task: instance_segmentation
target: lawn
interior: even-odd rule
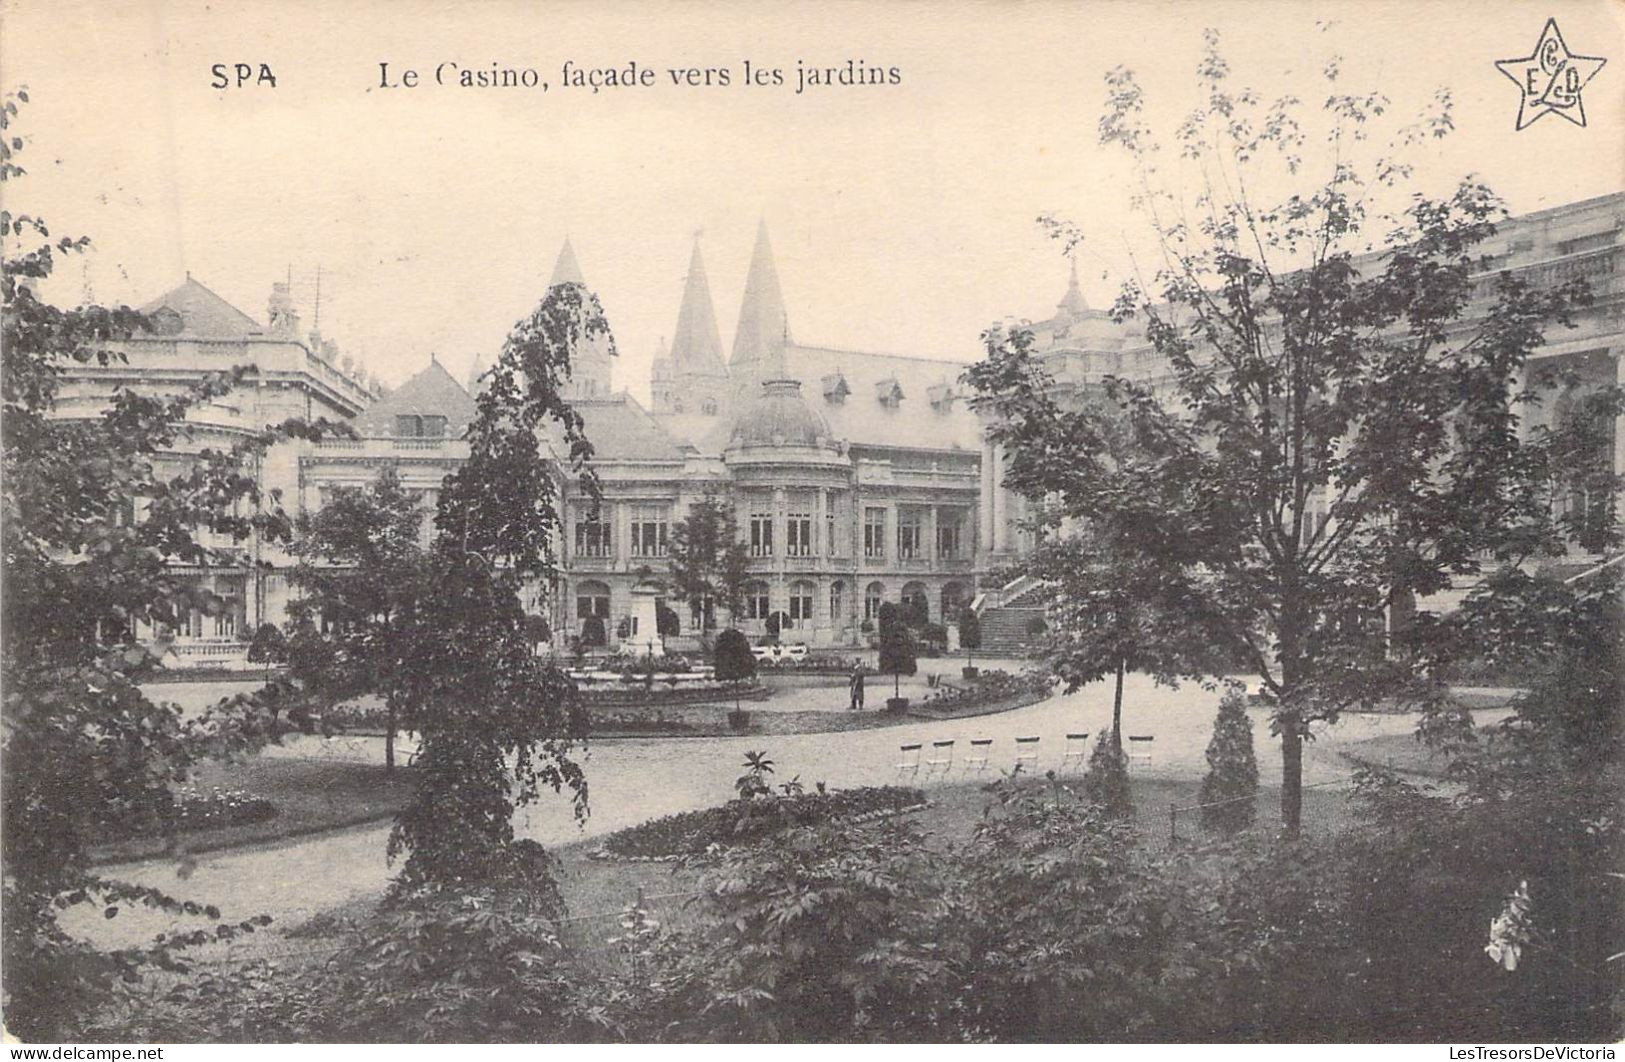
[[[1349,743],[1339,754],[1349,763],[1359,766],[1387,768],[1401,773],[1436,779],[1444,777],[1449,761],[1448,757],[1420,741],[1414,733],[1384,735]],[[1500,727],[1480,727],[1477,734],[1485,747],[1494,742]]]
[[[391,775],[380,765],[342,761],[260,757],[236,764],[209,763],[196,770],[196,783],[203,790],[217,785],[271,801],[278,813],[266,821],[188,832],[179,836],[186,851],[200,852],[270,841],[391,818],[406,802],[415,784],[412,770],[398,767]],[[96,863],[116,863],[159,856],[170,850],[168,842],[160,835],[128,838],[95,846],[91,854]]]

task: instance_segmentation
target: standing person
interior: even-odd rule
[[[855,666],[849,682],[850,702],[850,710],[857,711],[863,710],[865,695],[865,682],[862,664]]]

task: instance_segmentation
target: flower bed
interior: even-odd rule
[[[851,822],[924,807],[926,794],[918,788],[883,786],[736,800],[714,807],[667,816],[609,834],[594,855],[599,858],[670,860],[704,853],[714,845],[731,846],[746,844],[787,828],[838,821]]]
[[[240,789],[213,786],[206,790],[184,785],[174,793],[173,813],[169,825],[176,832],[190,832],[264,822],[274,818],[279,814],[277,807],[268,800],[254,796]],[[164,824],[156,821],[132,821],[111,817],[100,823],[100,831],[108,838],[123,836],[154,836],[164,831]]]
[[[958,686],[944,684],[929,690],[918,706],[935,711],[958,713],[982,707],[1009,699],[1033,695],[1047,696],[1054,686],[1054,679],[1043,671],[1029,671],[1015,676],[1000,669],[982,673],[968,685]]]

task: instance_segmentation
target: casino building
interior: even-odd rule
[[[674,648],[694,645],[694,615],[669,597],[667,552],[672,528],[699,498],[732,504],[751,557],[743,614],[733,622],[757,636],[776,615],[783,639],[818,646],[860,646],[883,601],[918,600],[936,623],[975,603],[994,649],[1015,647],[1036,604],[1031,586],[997,577],[1030,543],[1024,523],[1030,503],[999,484],[1002,456],[965,400],[958,361],[829,348],[794,339],[766,226],[759,231],[730,347],[725,353],[700,248],[693,250],[670,342],[652,365],[649,408],[617,387],[607,346],[585,350],[572,369],[568,397],[584,418],[604,496],[597,509],[561,474],[565,522],[558,581],[526,604],[546,616],[561,647],[599,617],[610,644],[644,648],[655,642],[651,604],[669,604],[680,620]],[[62,414],[87,415],[113,386],[172,387],[206,370],[252,361],[262,370],[252,381],[200,413],[202,440],[248,430],[296,412],[352,419],[359,439],[279,445],[261,464],[261,485],[303,511],[318,507],[336,486],[364,484],[390,465],[431,510],[443,477],[467,456],[461,433],[473,417],[480,362],[460,381],[436,359],[399,388],[384,394],[318,336],[302,337],[284,286],[275,286],[264,326],[190,280],[146,306],[158,331],[125,344],[131,361],[115,369],[71,368]],[[1564,385],[1526,416],[1524,430],[1562,413],[1582,391],[1625,380],[1624,193],[1527,214],[1508,221],[1485,249],[1479,298],[1505,269],[1545,286],[1584,276],[1597,296],[1572,330],[1554,329],[1536,361],[1569,369]],[[1074,276],[1052,313],[1029,324],[1057,388],[1083,391],[1109,373],[1168,383],[1168,368],[1135,330],[1086,305]],[[230,618],[196,616],[184,631],[165,632],[177,666],[238,661],[254,625],[282,620],[288,560],[266,544],[249,543],[237,568],[194,572],[234,603]],[[590,283],[568,241],[559,255],[550,283]],[[1614,425],[1614,469],[1625,469],[1625,425]]]

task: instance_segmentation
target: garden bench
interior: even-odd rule
[[[926,761],[928,779],[934,773],[940,773],[945,777],[952,770],[954,747],[955,743],[953,739],[934,741],[932,745],[932,754]]]
[[[1036,771],[1039,755],[1040,736],[1028,736],[1015,738],[1016,747],[1015,770],[1019,772],[1024,766]]]
[[[1087,740],[1089,736],[1089,731],[1079,733],[1069,733],[1065,735],[1066,742],[1060,767],[1060,771],[1064,774],[1070,765],[1082,770],[1085,765],[1087,758]]]
[[[1149,765],[1152,761],[1152,744],[1154,740],[1154,735],[1127,735],[1130,743],[1127,759],[1130,765],[1138,764]]]
[[[964,757],[962,761],[966,770],[978,773],[988,770],[990,749],[993,739],[974,739],[969,742],[970,750]]]
[[[909,774],[917,776],[919,770],[922,745],[921,743],[900,745],[900,760],[895,767],[899,774]]]

